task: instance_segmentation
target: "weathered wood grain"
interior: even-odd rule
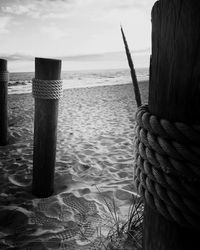
[[[32,186],[33,192],[36,196],[41,197],[48,197],[53,193],[54,189],[54,174],[56,154],[57,127],[58,112],[58,108],[59,100],[47,100],[35,98],[35,106],[34,129],[34,142],[33,165],[33,179]],[[35,61],[35,78],[42,80],[60,80],[61,70],[61,61],[59,60],[36,58]]]
[[[174,121],[179,121],[191,124],[200,124],[200,13],[200,2],[196,0],[161,0],[156,2],[152,10],[152,47],[151,72],[149,88],[149,104],[150,112],[158,116]],[[153,210],[145,203],[144,222],[144,235],[143,246],[145,250],[183,250],[198,249],[199,243],[199,231],[182,227],[176,223],[167,220],[156,211]]]
[[[0,81],[0,145],[2,146],[7,144],[8,142],[8,82],[6,81]],[[7,70],[7,60],[3,59],[0,59],[0,72],[6,72]]]

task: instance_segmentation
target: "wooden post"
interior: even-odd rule
[[[34,142],[33,165],[33,179],[32,186],[33,192],[36,196],[41,197],[47,197],[53,194],[54,188],[54,173],[56,153],[57,126],[58,110],[58,106],[59,102],[58,99],[43,99],[35,98],[35,106],[34,129]],[[35,79],[44,80],[60,80],[61,70],[61,60],[37,58],[35,60]]]
[[[8,142],[8,109],[7,105],[8,95],[8,77],[7,78],[6,75],[8,76],[7,68],[7,60],[4,59],[0,59],[0,145],[2,146],[7,144]]]
[[[164,118],[174,121],[180,121],[189,124],[195,124],[200,123],[200,14],[200,3],[196,0],[161,0],[156,2],[152,10],[152,57],[151,74],[149,88],[149,108],[151,113]],[[156,211],[153,210],[145,203],[144,220],[144,233],[143,246],[144,250],[188,250],[196,248],[195,246],[199,246],[199,231],[182,227],[176,223],[167,220]],[[200,196],[200,190],[196,190],[198,191]]]

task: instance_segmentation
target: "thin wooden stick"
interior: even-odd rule
[[[137,107],[141,106],[142,102],[141,101],[141,97],[139,88],[137,79],[133,63],[131,55],[126,38],[122,27],[121,25],[121,31],[124,44],[126,53],[129,66],[131,74],[135,96],[136,101],[137,105]]]

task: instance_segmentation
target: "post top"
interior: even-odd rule
[[[40,58],[35,58],[35,77],[36,79],[45,80],[60,80],[61,74],[61,65],[62,61],[58,59]]]
[[[8,71],[7,70],[7,60],[5,59],[1,59],[0,57],[0,72]]]
[[[39,57],[35,57],[35,61],[47,61],[45,62],[52,61],[50,62],[55,61],[62,61],[60,59],[52,58],[45,58]]]

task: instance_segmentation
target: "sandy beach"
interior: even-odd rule
[[[102,232],[106,232],[112,223],[112,219],[104,200],[111,204],[114,200],[119,214],[122,221],[126,219],[132,196],[136,191],[133,183],[134,160],[134,132],[136,105],[132,84],[108,86],[70,89],[65,90],[59,108],[55,178],[55,192],[51,197],[44,199],[38,199],[31,194],[33,134],[34,100],[30,94],[15,94],[9,95],[9,122],[10,144],[0,148],[0,249],[41,250],[46,249],[83,249],[87,250],[95,248],[98,244],[98,228],[102,228]],[[148,82],[140,82],[139,85],[144,103],[148,101]]]

